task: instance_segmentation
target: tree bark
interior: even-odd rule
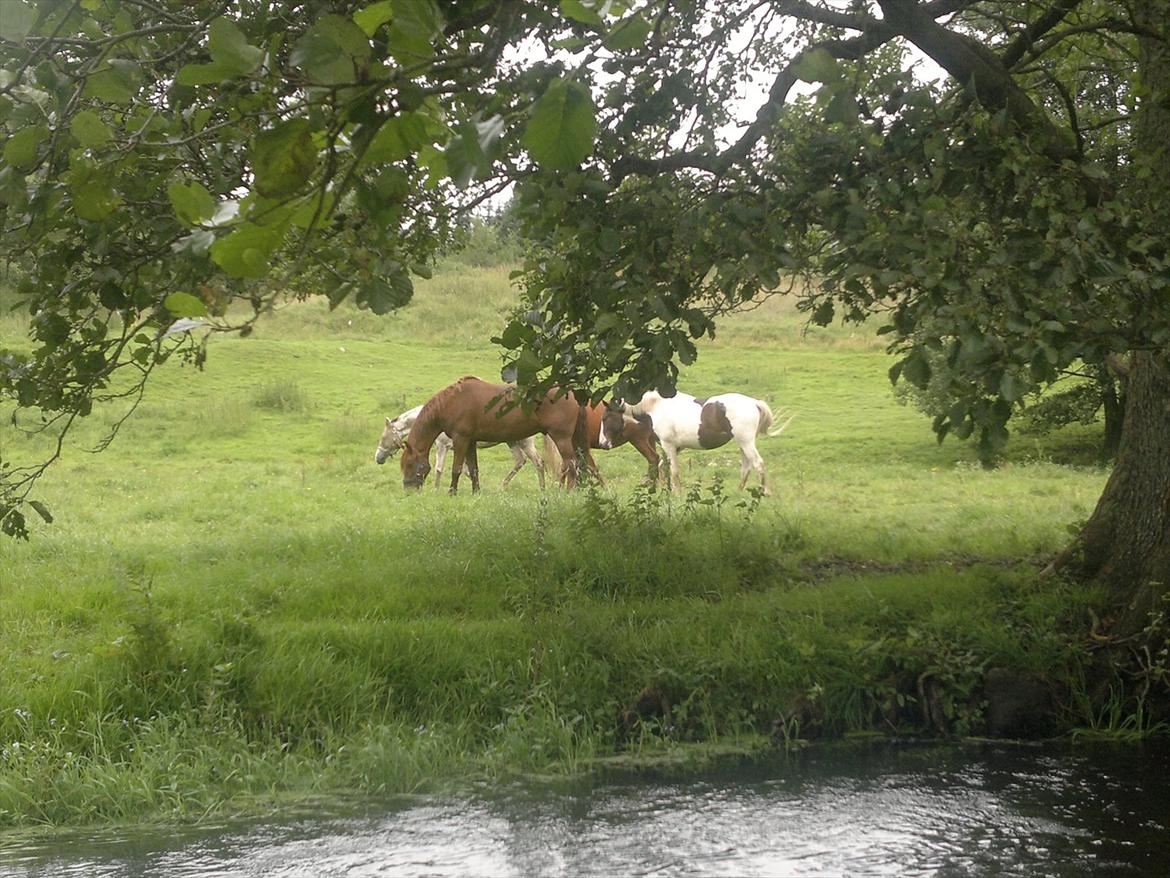
[[[1170,350],[1134,352],[1125,382],[1125,406],[1117,462],[1093,514],[1071,546],[1057,558],[1052,567],[1070,575],[1099,582],[1107,587],[1117,612],[1113,633],[1121,637],[1139,633],[1148,625],[1150,615],[1170,593]],[[1144,0],[1132,8],[1140,32],[1138,74],[1145,93],[1135,118],[1133,162],[1147,174],[1140,184],[1145,190],[1145,220],[1152,231],[1170,229],[1170,0]],[[1143,199],[1133,192],[1133,203],[1140,205]]]
[[[1101,389],[1104,414],[1104,435],[1101,452],[1102,463],[1116,459],[1120,446],[1125,407],[1124,388],[1124,379],[1114,375],[1110,368],[1101,365],[1098,377],[1098,382]]]
[[[1054,563],[1054,569],[1078,578],[1096,580],[1107,586],[1117,610],[1116,633],[1126,635],[1140,631],[1170,586],[1170,373],[1164,353],[1134,353],[1127,388],[1126,409],[1117,461],[1095,510],[1076,539]]]

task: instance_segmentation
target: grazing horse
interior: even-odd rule
[[[563,459],[561,477],[571,489],[576,485],[575,434],[582,407],[570,396],[550,391],[527,412],[514,398],[516,387],[491,384],[473,376],[465,376],[437,393],[422,407],[402,447],[401,467],[406,488],[420,488],[430,470],[429,453],[439,434],[444,432],[453,438],[454,459],[450,492],[455,492],[466,459],[474,493],[479,487],[476,441],[514,442],[543,432],[552,439]]]
[[[628,442],[636,448],[649,463],[649,479],[652,483],[657,480],[660,463],[659,455],[656,448],[657,440],[648,417],[644,416],[640,421],[632,419],[628,427],[609,445],[603,445],[601,436],[603,419],[608,410],[607,404],[603,402],[598,405],[588,404],[584,406],[585,416],[584,430],[587,443],[584,450],[584,462],[586,468],[603,487],[605,483],[589,449],[612,449]],[[545,458],[551,464],[555,459],[556,449],[546,438],[545,449]]]
[[[386,424],[375,454],[375,463],[381,464],[402,446],[405,438],[423,406],[419,405],[393,419],[386,418]],[[506,443],[514,458],[514,467],[504,478],[501,487],[505,488],[525,464],[527,460],[531,460],[537,472],[540,489],[545,489],[545,464],[537,451],[534,437],[528,437],[519,441]],[[436,490],[441,487],[440,483],[446,457],[453,445],[453,440],[445,433],[440,433],[435,442],[436,456],[434,472]],[[480,442],[479,448],[489,447],[499,444]]]
[[[650,390],[635,405],[614,400],[602,422],[601,447],[610,447],[641,419],[648,418],[663,447],[670,465],[671,488],[680,490],[678,455],[683,448],[717,448],[735,438],[742,453],[740,490],[745,487],[752,468],[758,472],[763,493],[769,494],[764,463],[756,447],[756,438],[762,433],[772,436],[779,435],[791,421],[791,415],[781,426],[771,429],[777,418],[766,402],[738,393],[726,393],[700,400],[683,392],[667,399]]]

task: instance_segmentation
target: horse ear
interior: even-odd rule
[[[389,427],[393,426],[391,419],[387,417],[385,418],[386,426]]]

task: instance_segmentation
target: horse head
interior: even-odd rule
[[[381,465],[403,445],[405,434],[396,422],[386,417],[386,423],[375,453],[375,463]]]
[[[620,442],[626,419],[626,407],[624,401],[620,398],[616,398],[605,405],[605,411],[602,417],[598,444],[601,449],[609,450]]]
[[[431,469],[429,461],[429,454],[416,450],[408,441],[404,441],[401,446],[403,450],[400,464],[403,475],[404,489],[418,489],[422,487]]]

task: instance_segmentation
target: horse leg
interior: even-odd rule
[[[514,465],[511,471],[504,477],[501,487],[506,488],[512,479],[520,470],[524,465],[526,461],[525,453],[521,449],[520,444],[508,443],[508,447],[512,454],[514,459]]]
[[[669,462],[670,480],[670,487],[672,491],[681,491],[681,482],[679,472],[679,449],[675,446],[663,444],[663,447]]]
[[[480,488],[477,453],[477,443],[473,441],[469,443],[465,460],[467,464],[469,476],[471,480],[473,494],[478,492]]]
[[[576,455],[571,437],[554,438],[558,451],[562,457],[562,469],[560,477],[560,481],[566,488],[571,489],[575,488],[577,483],[577,468]]]
[[[647,479],[650,484],[656,484],[658,480],[660,462],[660,458],[652,443],[643,439],[634,443],[637,449],[644,457],[647,461],[648,465],[648,474]]]
[[[445,463],[446,458],[452,446],[452,441],[446,433],[441,433],[435,442],[436,458],[434,473],[435,486],[436,490],[441,489],[441,478]]]
[[[534,437],[530,437],[524,440],[520,446],[522,452],[533,464],[537,472],[540,490],[545,490],[545,463],[537,451]]]
[[[766,471],[763,459],[755,445],[754,440],[741,447],[743,457],[741,468],[742,476],[740,486],[741,490],[745,488],[751,467],[758,472],[763,495],[769,497],[770,491],[767,485]]]
[[[586,448],[584,454],[585,465],[590,474],[596,479],[600,487],[604,488],[606,484],[592,455],[590,449]]]
[[[462,473],[469,446],[472,445],[471,440],[461,436],[453,437],[454,459],[452,469],[451,485],[448,493],[453,495],[457,493],[458,482]]]

